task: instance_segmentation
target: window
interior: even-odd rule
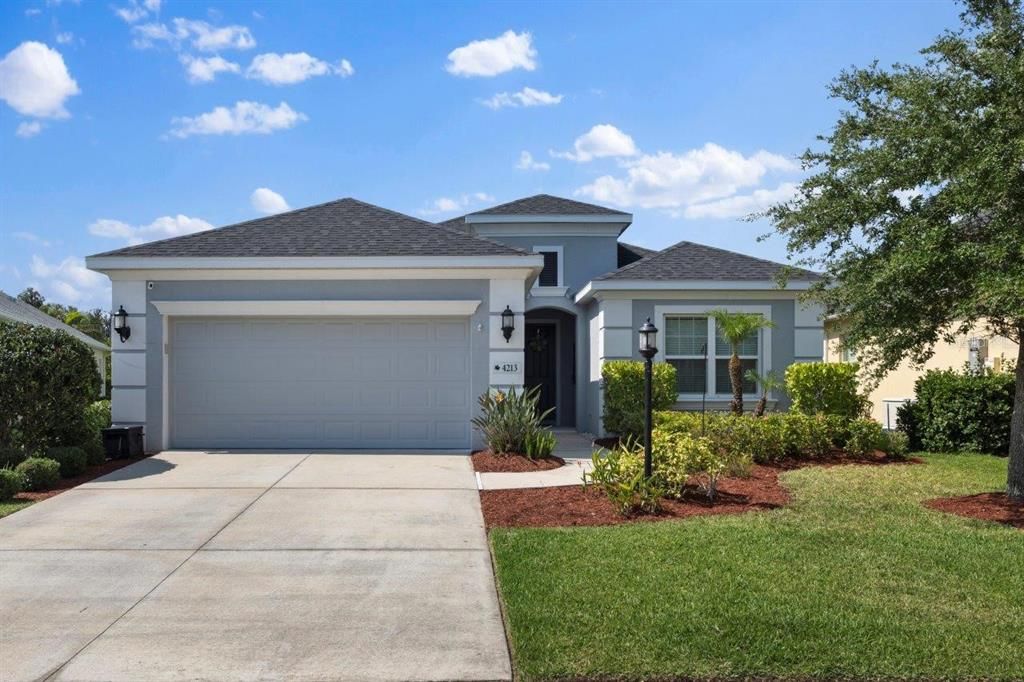
[[[664,315],[664,359],[675,367],[677,372],[677,390],[679,394],[699,395],[706,391],[713,395],[727,396],[732,393],[729,363],[732,352],[731,346],[722,336],[713,319],[703,315]],[[760,371],[761,334],[760,330],[743,341],[738,349],[744,376],[748,370]],[[743,388],[745,394],[754,394],[757,390],[756,382],[744,379]],[[713,384],[708,381],[709,377],[713,378]]]
[[[543,257],[544,265],[536,283],[537,287],[559,287],[563,286],[562,270],[562,248],[559,246],[534,246],[533,251]]]
[[[707,339],[708,317],[691,317],[674,316],[665,318],[665,359],[677,369],[677,393],[702,393],[706,390],[707,380]]]

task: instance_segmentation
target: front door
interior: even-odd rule
[[[538,408],[542,412],[557,405],[557,358],[556,325],[549,323],[527,323],[525,327],[525,384],[528,389],[540,386]],[[546,421],[557,422],[557,411],[553,411]]]

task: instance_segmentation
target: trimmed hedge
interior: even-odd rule
[[[86,452],[81,447],[53,447],[46,450],[46,458],[54,460],[59,463],[60,473],[61,477],[66,478],[77,476],[85,472],[88,464],[88,460]]]
[[[1006,455],[1010,445],[1010,428],[1015,386],[1014,373],[985,370],[978,372],[947,370],[929,370],[915,382],[916,402],[901,406],[898,413],[898,427],[907,434],[912,449],[922,449],[935,452],[977,452]]]
[[[0,321],[0,442],[30,452],[44,451],[47,447],[79,445],[87,440],[88,430],[85,418],[86,409],[99,393],[99,377],[92,352],[85,344],[64,332],[48,328]]]
[[[0,501],[9,501],[16,495],[23,490],[24,482],[22,475],[14,470],[10,469],[0,469]]]
[[[605,429],[625,439],[640,437],[644,428],[644,365],[643,361],[617,360],[607,362],[602,369],[602,377],[604,392],[603,421]],[[677,400],[675,367],[667,363],[653,363],[652,407],[654,411],[669,409]]]
[[[854,363],[839,363],[812,362],[808,363],[795,363],[788,366],[785,372],[786,390],[791,399],[792,410],[806,414],[829,414],[847,418],[856,418],[864,415],[868,405],[867,399],[858,393],[858,365]]]
[[[30,457],[18,465],[15,470],[23,476],[26,490],[31,491],[40,491],[47,490],[55,486],[60,478],[60,464],[55,460],[47,458]]]
[[[84,414],[86,429],[86,438],[80,446],[86,451],[89,465],[103,464],[106,460],[102,439],[102,430],[111,425],[111,408],[109,400],[102,400],[91,403],[86,409]]]

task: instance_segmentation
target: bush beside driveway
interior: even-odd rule
[[[800,469],[781,476],[793,497],[791,506],[776,511],[599,528],[495,529],[490,534],[516,671],[524,679],[691,677],[695,678],[866,679],[917,678],[1019,680],[1022,676],[1020,623],[1024,618],[1024,536],[1019,529],[944,514],[923,506],[931,498],[1001,489],[1005,480],[1005,460],[975,455],[925,455],[925,465],[876,467],[856,466]]]

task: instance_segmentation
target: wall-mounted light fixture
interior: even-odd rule
[[[514,330],[514,314],[509,305],[507,305],[505,309],[501,314],[501,330],[506,342],[510,342],[511,337]]]
[[[118,334],[122,343],[126,342],[130,336],[131,330],[128,324],[128,314],[122,305],[112,316],[112,327]]]

